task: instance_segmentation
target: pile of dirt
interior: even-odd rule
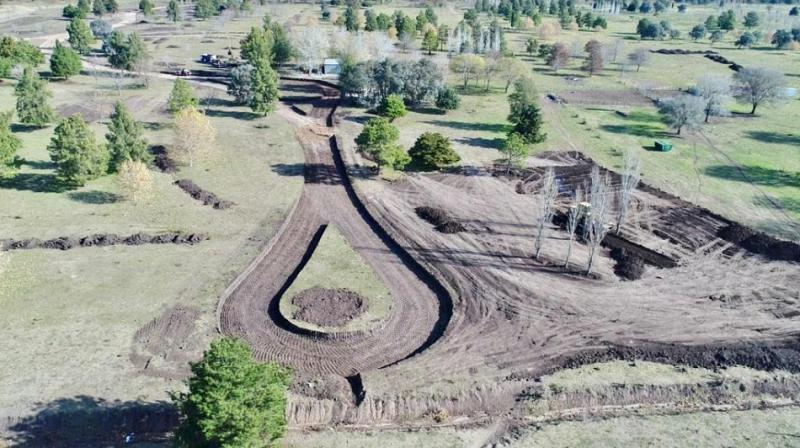
[[[291,302],[298,308],[293,315],[294,319],[299,320],[323,327],[340,327],[358,317],[364,310],[366,300],[357,293],[351,290],[342,288],[332,289],[314,287],[303,291],[293,297]]]
[[[706,54],[704,57],[715,62],[727,65],[734,71],[739,71],[742,67],[742,66],[718,54]]]
[[[162,172],[167,173],[173,173],[177,171],[177,163],[173,159],[169,157],[165,146],[161,145],[155,145],[150,147],[150,151],[154,158],[154,163],[157,168]]]
[[[197,359],[202,352],[202,338],[198,337],[196,323],[202,314],[197,308],[176,306],[166,310],[163,314],[147,323],[135,333],[130,356],[131,362],[146,375],[157,377],[175,379],[183,379],[189,375],[188,362]]]
[[[5,250],[42,249],[50,249],[67,250],[79,247],[126,245],[134,246],[146,244],[188,244],[192,245],[208,239],[208,235],[200,233],[190,233],[170,232],[153,235],[145,233],[139,233],[127,236],[122,236],[115,234],[95,234],[83,237],[70,237],[66,236],[45,240],[34,238],[17,240],[11,239],[0,240],[0,249]]]
[[[203,205],[209,205],[216,209],[227,209],[234,205],[233,202],[220,199],[214,193],[204,190],[197,185],[190,179],[181,179],[173,182],[186,192],[193,198],[203,203]]]
[[[467,230],[462,224],[452,218],[445,210],[438,208],[427,206],[421,206],[414,209],[417,216],[435,226],[436,231],[447,234],[452,234],[465,231]]]
[[[759,232],[737,223],[732,223],[719,229],[717,233],[718,237],[735,244],[751,252],[762,255],[772,260],[785,261],[796,261],[800,262],[800,244],[793,242],[781,240],[770,236],[762,232]]]
[[[662,54],[669,55],[696,55],[717,54],[717,52],[710,50],[697,50],[675,49],[659,49],[657,50],[651,50],[652,53]]]
[[[635,254],[630,252],[624,248],[616,248],[611,250],[610,256],[617,262],[614,269],[615,274],[622,278],[629,280],[637,280],[641,278],[645,271],[645,263],[643,259]]]

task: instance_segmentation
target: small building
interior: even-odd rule
[[[339,75],[341,70],[340,63],[338,59],[325,59],[323,63],[323,74],[328,75]]]
[[[671,150],[672,148],[672,143],[662,140],[659,140],[655,141],[655,149],[658,151],[663,152],[667,152]]]

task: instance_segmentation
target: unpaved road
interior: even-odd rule
[[[302,120],[297,132],[305,153],[305,166],[301,167],[305,180],[303,193],[286,223],[257,261],[235,284],[221,303],[219,315],[221,332],[245,339],[252,345],[254,356],[261,361],[277,361],[307,372],[348,376],[390,364],[422,350],[433,342],[446,324],[445,310],[439,305],[445,298],[434,283],[376,226],[353,193],[331,130],[326,125],[338,102],[338,91],[306,81],[319,90],[320,98],[314,101],[309,119]],[[278,310],[278,300],[302,267],[304,258],[310,256],[321,228],[326,225],[335,225],[351,245],[373,269],[389,289],[394,301],[390,317],[370,331],[332,334],[315,333],[293,326]]]

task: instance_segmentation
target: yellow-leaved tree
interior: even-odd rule
[[[214,147],[216,136],[216,131],[209,119],[194,107],[179,111],[175,116],[173,130],[174,128],[174,150],[182,157],[188,160],[189,166],[193,166],[195,160],[200,159],[212,151]]]
[[[124,160],[120,165],[118,169],[117,178],[124,197],[135,204],[139,204],[147,201],[152,197],[153,183],[152,176],[146,164],[140,161],[128,160]]]

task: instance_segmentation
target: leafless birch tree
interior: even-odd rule
[[[588,227],[588,240],[590,248],[590,254],[587,266],[586,275],[591,274],[593,268],[597,250],[606,235],[608,231],[606,224],[611,206],[610,189],[610,178],[606,175],[601,175],[598,167],[594,165],[591,175],[591,180],[592,184],[591,189],[592,193],[590,199],[591,207],[584,225]]]
[[[581,204],[584,200],[583,195],[583,190],[579,187],[577,187],[574,196],[567,214],[567,230],[569,235],[567,252],[565,260],[564,266],[568,267],[577,228],[582,216]]]
[[[535,259],[539,259],[542,243],[553,216],[554,212],[554,205],[558,192],[556,180],[552,168],[548,168],[542,180],[542,185],[536,199],[536,206],[538,213],[536,225],[535,252]]]
[[[618,212],[615,233],[618,234],[626,221],[633,191],[636,189],[640,179],[640,159],[637,152],[630,151],[625,154],[623,171],[621,178],[621,185],[618,194]]]

